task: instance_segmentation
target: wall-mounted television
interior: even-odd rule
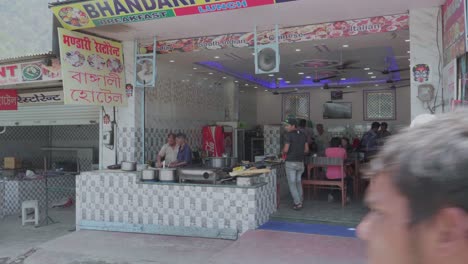
[[[351,119],[352,117],[352,103],[350,102],[326,102],[323,106],[323,118],[326,119]]]

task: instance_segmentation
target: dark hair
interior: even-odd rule
[[[169,138],[176,139],[176,135],[173,133],[169,133],[167,137]]]
[[[349,138],[345,137],[342,137],[341,139],[346,141],[347,143],[347,147],[351,146],[350,145],[350,141]]]
[[[388,124],[385,122],[383,122],[379,125],[382,127],[388,128]]]
[[[178,137],[176,138],[186,139],[186,135],[182,133],[178,133],[176,137]]]
[[[337,137],[333,137],[330,142],[330,147],[337,148],[335,147],[340,147],[341,145],[341,138]]]
[[[371,126],[371,129],[378,129],[380,127],[380,123],[378,122],[373,122]]]
[[[299,123],[299,127],[303,128],[307,126],[306,125],[307,121],[304,119],[300,119]]]
[[[416,127],[409,128],[389,139],[384,148],[371,163],[368,171],[371,175],[388,174],[392,179],[399,192],[408,199],[412,217],[413,224],[429,219],[435,215],[439,210],[445,207],[454,207],[463,209],[468,212],[468,179],[467,175],[468,167],[468,112],[464,111],[440,115],[434,120]]]

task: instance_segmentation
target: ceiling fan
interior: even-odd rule
[[[274,95],[278,95],[289,94],[297,93],[297,88],[293,90],[289,91],[280,92],[278,91],[280,88],[279,83],[281,82],[278,80],[276,80],[276,86],[275,91],[272,91],[273,96]]]
[[[335,89],[345,89],[348,87],[342,86],[331,86],[327,83],[325,83],[323,87],[324,90]],[[345,93],[354,93],[354,91],[349,91],[347,92],[342,92]]]
[[[398,80],[388,79],[386,82],[386,83],[391,84],[393,84],[399,82],[405,81],[409,81],[412,80],[408,78],[406,79],[402,79]]]
[[[313,80],[314,83],[318,83],[324,80],[332,79],[338,77],[338,75],[332,75],[320,78],[319,79],[318,73],[316,70],[315,74],[315,78]]]
[[[394,69],[395,70],[390,69],[390,66],[388,62],[388,57],[386,57],[385,60],[386,69],[382,71],[379,71],[384,75],[386,75],[394,73],[406,71],[410,71],[410,68]]]
[[[273,95],[277,95],[292,94],[297,93],[297,90],[294,90],[290,91],[283,91],[285,92],[273,91],[272,93]]]
[[[399,88],[410,87],[410,85],[408,84],[406,85],[399,85],[401,86],[392,85],[388,88],[390,89],[398,89]]]
[[[338,70],[358,69],[360,69],[360,67],[354,67],[350,66],[360,62],[359,60],[349,60],[343,61],[343,53],[341,50],[340,57],[340,64],[337,65],[336,68]]]

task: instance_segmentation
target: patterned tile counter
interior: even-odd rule
[[[242,187],[227,185],[209,185],[169,183],[140,183],[136,172],[106,171],[85,172],[77,177],[77,191],[76,216],[77,230],[81,229],[173,235],[233,239],[250,229],[254,229],[268,221],[270,216],[276,209],[276,169],[271,172],[261,176],[262,183],[249,187]]]

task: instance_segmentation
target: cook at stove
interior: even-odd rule
[[[167,139],[167,144],[164,145],[159,152],[157,158],[157,167],[162,167],[162,159],[164,158],[165,161],[168,165],[172,163],[177,161],[177,156],[179,151],[179,147],[176,143],[176,135],[173,133],[169,133]]]
[[[176,141],[178,146],[179,146],[179,150],[177,156],[177,161],[174,162],[170,164],[170,167],[180,167],[184,166],[189,165],[192,163],[192,152],[190,146],[187,144],[186,139],[186,135],[182,133],[178,133],[176,137]]]

